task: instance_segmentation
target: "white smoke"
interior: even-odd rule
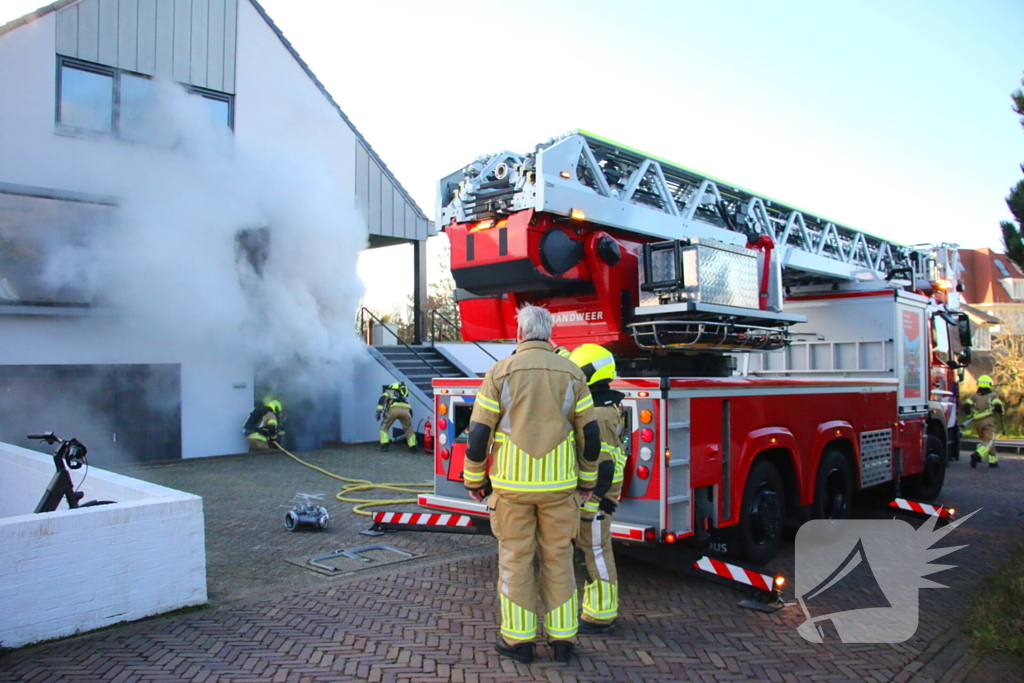
[[[119,201],[114,228],[85,247],[69,247],[56,253],[63,266],[53,273],[88,283],[96,300],[109,306],[134,335],[206,348],[261,362],[299,363],[316,374],[316,368],[341,362],[359,347],[352,322],[364,288],[355,271],[358,254],[366,246],[367,228],[325,157],[310,152],[267,145],[258,147],[237,142],[223,124],[212,121],[204,101],[171,82],[157,83],[157,106],[144,127],[143,140],[122,156],[123,165],[104,169],[114,185],[111,192]],[[239,260],[235,239],[240,229],[270,228],[270,249],[260,277],[244,259]],[[74,261],[67,259],[69,249],[76,251]]]

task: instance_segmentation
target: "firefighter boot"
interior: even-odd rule
[[[388,452],[389,450],[389,443],[382,443],[380,447],[381,452]]]
[[[573,651],[574,645],[572,641],[560,640],[556,640],[549,643],[553,650],[553,660],[560,663],[569,663]]]
[[[971,468],[976,468],[981,460],[981,458],[978,452],[974,451],[971,455],[970,460],[970,464]]]
[[[582,634],[603,634],[611,632],[615,626],[615,622],[599,623],[592,622],[581,619],[579,622],[578,632]]]
[[[511,658],[516,661],[524,663],[531,663],[534,658],[534,642],[525,642],[514,645],[507,644],[503,638],[499,635],[495,642],[495,650],[501,655]]]

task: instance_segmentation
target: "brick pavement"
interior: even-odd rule
[[[238,602],[210,610],[145,621],[63,641],[22,649],[0,659],[0,683],[62,681],[134,683],[169,681],[276,681],[291,683],[361,680],[378,681],[691,681],[889,681],[923,683],[962,681],[1024,681],[1024,662],[989,658],[982,660],[966,652],[960,620],[968,608],[971,589],[1023,535],[1016,518],[1024,502],[1024,459],[1005,459],[1000,470],[971,470],[962,463],[953,464],[944,501],[964,510],[985,507],[942,544],[971,544],[947,559],[959,567],[932,577],[954,588],[921,592],[921,625],[916,635],[906,643],[887,645],[816,645],[803,641],[795,631],[803,616],[797,607],[770,614],[738,610],[736,592],[625,558],[620,562],[622,624],[613,636],[582,637],[577,660],[568,666],[553,665],[545,648],[540,648],[541,661],[527,666],[498,658],[490,647],[497,633],[497,609],[493,586],[497,566],[491,552],[459,558],[438,556],[417,566],[399,565],[346,579],[319,579],[316,585],[261,601]],[[792,548],[790,544],[775,567],[792,576]],[[449,543],[429,534],[414,542]],[[388,537],[396,544],[410,533]]]

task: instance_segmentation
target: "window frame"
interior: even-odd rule
[[[57,54],[55,86],[55,129],[58,133],[76,136],[109,136],[127,143],[133,142],[122,137],[121,126],[121,78],[124,74],[152,81],[151,75],[99,64]],[[63,70],[64,66],[113,78],[113,93],[110,131],[100,131],[69,125],[61,121],[62,88],[63,84]],[[228,105],[228,127],[234,134],[235,116],[235,95],[188,84],[181,84],[188,93],[223,102]]]
[[[995,258],[993,261],[1002,278],[1011,278],[1012,276],[1007,266],[1003,263],[1001,259]]]

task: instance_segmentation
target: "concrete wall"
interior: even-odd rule
[[[381,394],[381,387],[396,381],[404,381],[404,378],[393,375],[366,351],[353,365],[348,379],[342,388],[341,421],[342,428],[341,441],[349,443],[379,441],[379,423],[374,420],[377,401]],[[433,405],[424,403],[411,394],[410,401],[413,412],[413,428],[421,433],[423,420],[433,414]],[[395,426],[401,427],[396,421]]]
[[[0,647],[17,647],[39,641],[66,636],[206,602],[205,543],[202,498],[91,467],[83,487],[87,500],[114,500],[118,503],[69,511],[63,503],[56,512],[32,514],[55,469],[51,457],[0,442]],[[72,473],[73,480],[80,481],[83,469]]]

